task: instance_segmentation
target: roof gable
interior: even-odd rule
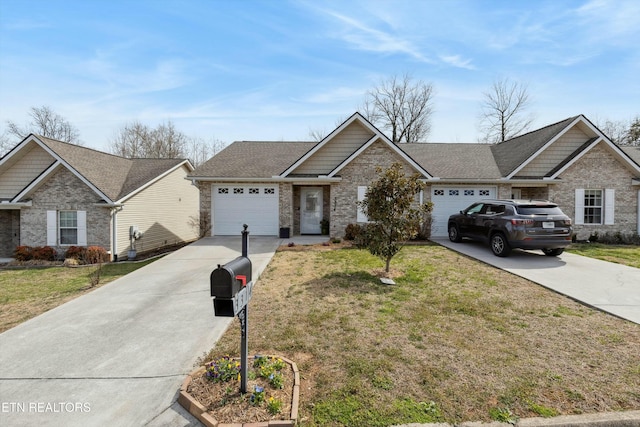
[[[361,153],[377,141],[381,141],[394,151],[415,168],[417,172],[426,177],[432,177],[429,173],[367,120],[361,114],[356,112],[281,174],[282,177],[301,175],[311,175],[333,177]]]
[[[0,168],[5,166],[12,167],[17,164],[15,159],[22,157],[25,151],[36,145],[50,155],[53,162],[50,167],[45,170],[33,181],[20,192],[19,198],[23,198],[34,189],[56,169],[61,166],[65,167],[95,192],[105,203],[112,203],[163,175],[167,172],[182,164],[186,164],[191,168],[188,160],[178,159],[129,159],[114,155],[32,134],[31,134],[0,160]]]
[[[502,175],[506,177],[511,176],[520,168],[527,164],[544,146],[552,141],[556,138],[573,122],[580,116],[575,116],[514,138],[491,146],[496,163]]]

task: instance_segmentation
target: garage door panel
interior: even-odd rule
[[[447,224],[449,216],[456,213],[466,208],[477,201],[484,199],[496,198],[496,187],[476,186],[432,186],[431,193],[431,200],[434,204],[432,214],[432,237],[447,237]]]
[[[278,189],[276,185],[237,184],[239,185],[221,185],[212,187],[212,235],[236,235],[241,232],[243,224],[247,224],[252,235],[277,235],[279,218],[278,211]]]

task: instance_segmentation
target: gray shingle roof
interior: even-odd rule
[[[492,155],[491,145],[483,144],[439,143],[416,143],[412,144],[402,144],[398,146],[432,175],[436,177],[453,179],[457,178],[468,179],[496,179],[501,177],[500,171]]]
[[[640,146],[620,146],[619,148],[623,151],[640,167]]]
[[[580,116],[574,116],[542,128],[497,144],[428,143],[398,144],[399,148],[433,176],[448,179],[467,179],[471,180],[496,179],[506,177],[535,153],[564,130]],[[189,175],[193,178],[270,178],[282,173],[318,143],[312,142],[276,142],[243,141],[233,143]],[[585,149],[594,140],[589,140],[579,148],[566,160],[547,174],[552,174]],[[640,165],[639,152],[629,148],[626,153]]]
[[[129,159],[88,148],[51,139],[36,135],[38,139],[53,151],[71,167],[113,201],[119,200],[165,172],[183,162],[185,159]]]
[[[579,116],[574,116],[542,128],[511,139],[491,146],[496,163],[502,175],[507,176],[537,151],[574,121]]]
[[[256,178],[270,178],[283,172],[318,143],[308,142],[238,141],[230,145],[192,172],[189,176],[200,177]]]

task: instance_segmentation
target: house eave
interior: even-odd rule
[[[269,178],[261,177],[244,177],[240,178],[228,177],[186,177],[185,179],[195,182],[197,181],[204,182],[249,182],[253,183],[258,182],[264,182],[268,183],[283,182],[281,183],[290,182],[297,183],[301,182],[318,184],[319,183],[323,183],[342,182],[342,177],[329,177],[322,175],[317,177],[291,177],[273,176]]]
[[[32,202],[30,199],[29,201],[23,202],[16,202],[4,201],[0,202],[0,210],[11,210],[20,209],[24,207],[32,207]]]
[[[435,178],[422,180],[427,183],[448,184],[453,184],[462,185],[466,184],[470,185],[479,184],[515,184],[523,186],[543,187],[561,180],[557,179],[546,178],[524,179],[491,178],[480,178],[476,179],[462,178],[446,178],[439,177]]]

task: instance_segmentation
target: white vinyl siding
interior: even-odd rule
[[[322,147],[311,157],[298,167],[293,173],[298,174],[328,174],[352,154],[356,151],[373,136],[372,132],[359,123],[355,122],[344,129],[339,134],[335,136]]]
[[[574,126],[541,153],[521,170],[515,176],[539,177],[544,176],[569,157],[572,153],[586,142],[590,137],[579,129],[578,127]]]
[[[33,147],[24,155],[20,156],[20,158],[12,162],[11,166],[0,177],[0,198],[5,199],[12,199],[51,165],[55,161],[53,157],[33,142]]]
[[[138,253],[153,250],[160,247],[195,240],[199,237],[198,225],[199,221],[198,211],[199,207],[199,190],[184,179],[189,171],[185,165],[171,172],[138,193],[123,201],[125,206],[117,215],[117,232],[115,240],[118,246],[111,250],[121,258],[126,258],[130,247],[129,227],[136,226],[145,236],[136,242],[136,249]]]

